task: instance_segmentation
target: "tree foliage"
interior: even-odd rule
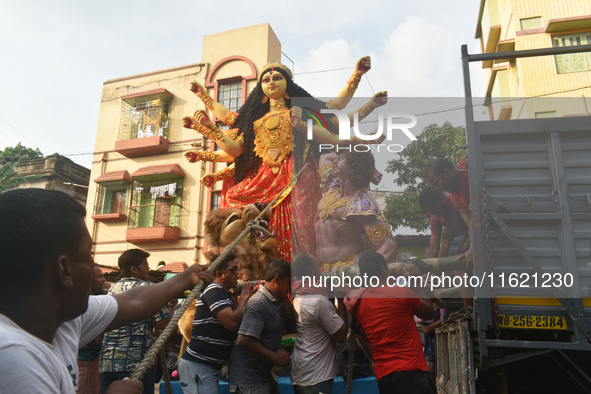
[[[25,147],[20,142],[14,147],[6,147],[4,150],[0,152],[0,192],[2,192],[16,188],[23,180],[15,171],[14,169],[21,161],[43,157],[42,153],[38,148],[34,149]]]
[[[421,134],[402,151],[398,154],[397,158],[389,161],[386,171],[397,176],[395,183],[399,186],[406,186],[404,193],[389,195],[386,200],[386,207],[384,214],[394,230],[400,226],[407,226],[420,231],[426,230],[429,226],[429,221],[422,213],[418,204],[418,194],[427,184],[424,178],[424,171],[428,163],[433,159],[445,158],[453,162],[453,151],[455,147],[465,145],[466,132],[463,126],[453,126],[449,121],[441,125],[431,124],[424,128]],[[466,150],[458,152],[458,161],[466,154]]]

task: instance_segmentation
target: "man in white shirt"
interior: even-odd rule
[[[94,265],[91,251],[93,242],[84,223],[85,208],[63,192],[35,189],[19,189],[0,194],[0,268],[3,274],[0,278],[0,386],[4,393],[76,393],[78,370],[76,361],[78,349],[103,332],[149,317],[170,300],[196,284],[203,268],[195,265],[173,278],[155,285],[142,287],[112,296],[90,296]],[[142,382],[129,380],[114,382],[108,392],[137,393],[142,391]],[[209,281],[212,277],[209,273],[205,278]]]
[[[339,299],[338,314],[334,305],[327,297],[325,288],[311,286],[309,280],[302,281],[302,277],[316,278],[315,283],[319,283],[320,271],[320,264],[314,255],[303,252],[297,254],[292,261],[292,272],[295,280],[292,289],[295,296],[293,305],[297,316],[297,332],[295,345],[292,357],[292,363],[291,380],[296,394],[316,394],[320,393],[331,394],[333,381],[337,375],[338,369],[336,355],[336,343],[345,341],[348,335],[347,314],[343,302]]]

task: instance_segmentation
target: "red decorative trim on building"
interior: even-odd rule
[[[545,28],[539,28],[537,29],[533,29],[518,31],[515,32],[516,36],[521,36],[535,34],[545,33]]]
[[[182,140],[171,142],[169,140],[169,147],[177,145],[182,147],[180,150],[162,152],[159,154],[174,154],[183,153],[190,150],[193,150],[194,148],[183,149],[182,146],[190,144],[196,141],[194,137],[193,139]],[[103,163],[105,159],[101,158],[104,153],[112,153],[117,151],[113,149],[114,150],[110,150],[98,151],[93,152],[93,159],[92,164]],[[112,162],[126,160],[126,158],[111,158],[105,161]],[[99,156],[97,155],[101,155],[99,159],[94,159],[94,156]],[[199,143],[202,140],[198,140]]]
[[[158,249],[154,248],[150,248],[147,246],[145,246],[144,249],[145,250],[152,253],[160,252],[183,251],[193,251],[196,249],[200,249],[197,247],[175,248],[162,248]],[[118,256],[124,252],[126,250],[115,250],[111,251],[104,251],[94,252],[93,255],[113,255]]]
[[[103,174],[95,179],[94,180],[95,183],[99,183],[111,181],[116,181],[120,180],[124,181],[128,183],[131,183],[131,178],[127,170],[121,170],[119,171],[115,171],[107,172]]]
[[[167,90],[163,88],[156,88],[158,89],[153,89],[145,91],[135,93],[123,96],[121,96],[121,99],[124,100],[137,97],[147,96],[157,94],[164,93],[170,97],[171,99],[175,96],[172,93]]]
[[[166,271],[174,273],[178,273],[182,272],[188,268],[188,265],[184,262],[172,262],[167,264],[159,271]]]
[[[164,226],[162,227],[152,227],[130,228],[126,229],[126,240],[131,243],[165,242],[177,241],[180,236],[180,228],[168,226]]]
[[[95,220],[103,222],[108,221],[116,221],[125,220],[127,217],[127,215],[123,213],[112,213],[108,214],[102,214],[92,215],[91,218]]]
[[[104,245],[119,244],[123,244],[128,242],[124,239],[120,239],[122,240],[112,241],[95,242],[92,244],[97,245]],[[179,237],[178,241],[185,240],[201,239],[204,237],[200,236],[196,237],[197,236],[190,236],[188,237]],[[192,246],[191,248],[187,248],[175,249],[176,250],[190,250],[194,248]],[[117,253],[117,252],[112,252],[108,251],[110,252],[96,252],[99,253]],[[164,250],[172,250],[170,249],[161,249]],[[119,255],[123,251],[119,252],[118,251]]]
[[[143,167],[137,170],[130,175],[133,178],[150,175],[165,174],[175,174],[185,178],[185,174],[180,165],[175,163],[176,164],[158,165]]]
[[[145,156],[168,151],[169,147],[169,141],[165,138],[161,136],[151,136],[153,137],[137,138],[134,139],[115,141],[115,151],[124,156],[128,157]]]
[[[257,77],[257,73],[256,68],[253,62],[244,56],[237,55],[227,57],[219,61],[209,72],[204,85],[208,88],[215,88],[217,91],[217,81],[212,81],[214,74],[225,64],[232,61],[242,61],[248,64],[251,70],[252,74],[248,76],[235,76],[248,80],[255,80]]]
[[[227,57],[219,61],[209,72],[205,81],[205,87],[214,89],[214,93],[212,97],[217,101],[218,99],[219,83],[241,80],[242,84],[241,102],[244,103],[247,97],[247,82],[253,80],[257,80],[257,73],[256,68],[253,62],[244,56],[237,55]],[[238,75],[217,80],[213,80],[213,77],[218,70],[227,63],[231,62],[234,61],[241,61],[247,64],[250,68],[251,74],[247,76]],[[212,115],[214,121],[216,121],[216,117]]]

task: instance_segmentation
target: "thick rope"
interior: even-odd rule
[[[354,362],[356,342],[356,336],[353,330],[351,329],[349,339],[349,354],[347,370],[347,379],[346,394],[351,394],[352,388],[353,373],[354,367]]]
[[[199,280],[197,284],[174,315],[166,327],[147,353],[142,361],[134,371],[130,378],[133,380],[140,380],[148,368],[150,368],[154,359],[158,354],[160,350],[175,329],[178,322],[192,301],[196,299],[203,287],[203,280]],[[248,233],[250,231],[259,226],[249,224],[243,231],[215,261],[211,263],[207,270],[213,272],[214,274],[221,262],[230,252]]]
[[[201,291],[203,286],[203,280],[199,280],[197,284],[174,315],[168,324],[146,354],[144,358],[132,374],[130,378],[133,380],[141,380],[147,369],[151,367],[155,358],[170,336],[176,329],[178,322],[193,300],[195,300]],[[210,264],[207,270],[214,274],[221,262],[238,244],[249,232],[254,230],[262,231],[268,235],[272,235],[267,229],[256,224],[274,204],[278,199],[295,181],[301,174],[308,164],[308,162],[292,179],[265,209],[254,219],[249,222],[244,230],[239,235],[220,255],[215,261]]]

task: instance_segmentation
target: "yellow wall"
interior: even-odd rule
[[[552,47],[552,36],[591,31],[591,2],[578,0],[482,0],[477,35],[483,48],[488,48],[487,52],[496,52],[506,50],[523,50]],[[561,103],[555,100],[551,105],[547,100],[536,100],[529,102],[512,102],[512,118],[533,118],[537,113],[548,110],[548,106],[556,106],[556,116],[577,115],[588,115],[590,101],[584,98],[591,96],[591,71],[558,74],[554,55],[519,59],[509,62],[485,62],[483,67],[487,69],[488,81],[487,95],[493,97],[576,97],[578,100]],[[557,30],[548,27],[548,23],[559,19],[587,17],[590,21],[573,23],[561,27]],[[498,41],[491,50],[490,40],[493,33],[498,36]],[[495,105],[493,110],[494,118],[498,118],[501,105]],[[500,32],[495,32],[495,26],[500,26]]]
[[[232,30],[203,37],[202,57],[207,56],[208,62],[213,65],[222,59],[231,56],[239,55],[247,57],[256,64],[263,65],[272,60],[281,61],[281,45],[275,34],[268,23],[258,25]]]
[[[202,232],[208,193],[198,182],[202,175],[210,169],[207,165],[188,163],[183,157],[184,152],[193,149],[191,143],[201,143],[202,139],[195,131],[181,127],[181,117],[192,115],[196,109],[205,109],[201,101],[189,90],[190,82],[196,80],[204,84],[209,70],[226,57],[240,55],[253,62],[258,72],[264,64],[272,60],[281,60],[281,45],[270,26],[266,23],[207,36],[203,38],[201,61],[190,65],[109,80],[104,83],[99,116],[87,206],[87,224],[95,242],[95,260],[101,264],[116,266],[118,256],[125,250],[138,247],[152,254],[148,260],[152,269],[162,260],[166,262],[181,261],[191,264],[201,259],[200,249],[203,245]],[[135,245],[124,240],[128,221],[100,222],[91,219],[94,209],[97,185],[93,180],[107,172],[126,170],[131,174],[141,167],[179,163],[186,175],[183,181],[181,226],[180,240],[173,242],[144,243]],[[118,139],[122,108],[122,96],[158,88],[164,88],[173,94],[170,111],[169,150],[165,153],[129,158],[113,150]],[[250,75],[250,69],[243,61],[233,61],[223,65],[216,74],[214,79]],[[247,91],[251,90],[257,81],[247,83]]]

